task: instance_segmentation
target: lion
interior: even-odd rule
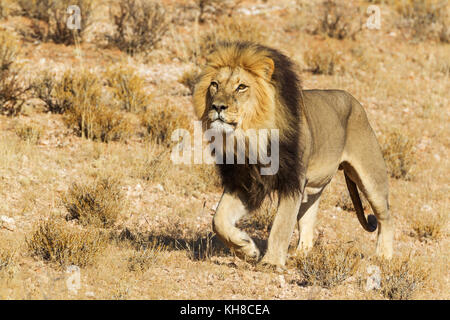
[[[372,232],[378,229],[376,252],[379,257],[391,258],[393,253],[393,225],[389,210],[387,170],[377,139],[361,104],[348,92],[340,90],[303,90],[295,64],[278,50],[254,43],[237,41],[221,43],[208,58],[194,90],[193,101],[195,114],[202,122],[204,129],[214,129],[225,133],[250,129],[279,129],[279,169],[274,175],[261,175],[258,169],[264,164],[217,164],[224,190],[213,218],[213,229],[220,239],[240,257],[267,265],[284,267],[291,238],[296,224],[300,235],[296,251],[305,254],[313,247],[314,229],[320,198],[324,190],[338,170],[343,170],[346,182],[359,222],[366,231]],[[278,205],[267,243],[267,249],[262,259],[259,250],[250,236],[235,226],[238,221],[259,208],[265,198],[275,194],[278,199]],[[374,214],[365,217],[358,189],[366,196]]]

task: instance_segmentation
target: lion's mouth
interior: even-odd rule
[[[216,118],[218,119],[213,120],[210,125],[211,128],[217,130],[221,132],[232,132],[234,131],[236,127],[236,123],[231,122],[227,122],[220,118]]]

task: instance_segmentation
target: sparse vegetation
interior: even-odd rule
[[[191,94],[193,93],[194,89],[196,83],[200,73],[197,69],[192,68],[184,72],[182,76],[178,81],[184,85],[188,88]]]
[[[362,29],[362,17],[359,9],[351,6],[344,3],[331,0],[322,1],[321,19],[319,20],[319,24],[313,32],[316,33],[324,34],[329,37],[339,39],[351,38],[354,39],[357,33],[359,33]]]
[[[414,162],[414,149],[413,151],[414,144],[410,138],[395,130],[394,130],[387,133],[380,139],[380,143],[385,161],[391,176],[397,179],[404,178],[402,179],[407,179],[411,178],[411,172]]]
[[[120,109],[130,112],[138,112],[145,111],[151,99],[151,95],[147,94],[145,87],[145,81],[137,72],[134,68],[127,66],[121,66],[110,69],[104,74],[108,85],[112,92],[114,97],[118,104]]]
[[[102,86],[99,78],[93,72],[86,70],[80,70],[79,72],[67,71],[64,74],[60,82],[56,84],[54,88],[55,94],[55,102],[51,108],[58,111],[64,112],[64,119],[69,128],[71,128],[79,135],[88,139],[97,140],[104,142],[126,138],[131,132],[131,128],[127,118],[120,114],[119,111],[107,106],[102,97]],[[52,100],[48,97],[47,101]]]
[[[115,25],[115,31],[113,35],[108,35],[107,39],[109,43],[132,55],[138,53],[154,49],[168,30],[168,20],[165,8],[162,5],[155,1],[130,0],[116,2],[117,11],[111,6],[110,15]]]
[[[415,39],[422,40],[427,38],[436,39],[448,43],[450,40],[450,31],[448,23],[449,16],[448,5],[448,1],[444,0],[407,0],[405,1],[395,1],[395,6],[397,11],[403,19],[400,25],[410,31]]]
[[[316,74],[333,75],[336,71],[337,67],[340,62],[340,57],[336,50],[328,45],[330,44],[324,44],[320,45],[313,46],[305,52],[304,56],[304,60],[309,72]]]
[[[326,246],[317,243],[310,252],[305,256],[300,256],[296,258],[297,267],[307,285],[317,285],[326,288],[331,288],[338,285],[355,274],[359,265],[361,259],[361,255],[354,247]]]
[[[144,272],[150,268],[156,263],[157,263],[159,258],[161,254],[165,249],[164,245],[155,241],[149,245],[143,248],[139,248],[136,250],[132,251],[127,260],[127,266],[129,271],[136,272]]]
[[[51,41],[56,43],[69,44],[73,44],[77,41],[81,41],[82,37],[82,33],[90,23],[90,16],[93,0],[19,0],[18,3],[24,16],[31,18],[31,29],[30,33],[26,35],[31,37],[40,41]],[[77,5],[80,9],[80,29],[73,29],[68,28],[67,23],[69,16],[67,10],[70,5]]]
[[[0,30],[0,114],[5,114],[11,116],[16,115],[20,112],[24,102],[23,95],[28,89],[22,83],[19,76],[21,69],[16,63],[19,56],[19,49],[17,40],[6,31]]]
[[[381,272],[381,285],[380,292],[385,298],[396,300],[404,300],[412,298],[415,292],[421,288],[426,282],[428,278],[427,270],[409,256],[403,257],[395,257],[390,261],[383,261],[379,263]]]
[[[42,130],[39,126],[32,124],[30,125],[18,124],[15,129],[16,134],[24,141],[25,141],[30,144],[35,144],[39,143],[43,131]]]
[[[46,261],[57,263],[62,266],[75,265],[80,267],[84,267],[94,263],[95,259],[106,246],[106,237],[99,232],[93,229],[79,229],[54,220],[40,221],[34,228],[32,232],[26,239],[27,246],[31,254]]]
[[[92,225],[98,227],[109,227],[113,226],[117,218],[123,210],[124,206],[124,199],[119,183],[112,178],[106,177],[97,180],[92,183],[80,184],[82,183],[73,183],[63,198],[63,203],[68,212],[67,220],[77,219],[83,226]]]
[[[420,211],[414,213],[411,218],[411,225],[412,231],[411,235],[417,238],[421,241],[433,240],[437,240],[443,236],[448,222],[448,214],[441,212],[436,213],[436,212],[425,211],[420,210]]]
[[[173,144],[171,136],[175,129],[182,129],[189,130],[191,123],[186,115],[178,108],[168,103],[167,104],[152,106],[141,116],[141,123],[145,128],[149,138],[156,143],[169,146]]]

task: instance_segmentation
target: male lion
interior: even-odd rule
[[[300,234],[297,250],[307,252],[313,245],[313,232],[320,196],[338,169],[344,170],[347,186],[359,220],[365,230],[372,232],[378,227],[377,254],[387,258],[392,256],[393,227],[388,205],[388,183],[385,164],[377,140],[360,103],[347,92],[339,90],[302,90],[300,80],[290,59],[278,51],[261,45],[249,42],[222,43],[210,56],[195,88],[193,100],[196,114],[202,121],[204,128],[213,128],[225,134],[240,129],[279,129],[279,171],[273,175],[260,175],[261,163],[251,164],[219,164],[218,169],[225,189],[213,219],[213,228],[219,237],[241,257],[259,260],[260,254],[252,239],[235,225],[238,220],[259,207],[266,196],[276,193],[279,199],[278,208],[271,230],[266,252],[260,263],[284,267],[291,236],[297,222]],[[366,221],[357,187],[362,191],[368,200],[375,215],[369,215]]]

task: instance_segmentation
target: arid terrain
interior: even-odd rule
[[[81,0],[66,1],[0,0],[0,299],[450,299],[449,238],[450,134],[450,4],[445,0],[258,1],[130,0],[117,1]],[[295,61],[305,89],[345,89],[362,103],[382,147],[390,178],[390,206],[395,225],[394,259],[385,262],[375,257],[376,235],[361,229],[340,171],[322,196],[316,230],[317,245],[307,257],[294,256],[295,231],[286,270],[269,270],[239,259],[216,238],[210,226],[222,189],[213,164],[176,165],[169,159],[174,145],[170,138],[176,128],[193,128],[192,88],[200,68],[218,40],[251,40],[279,49]],[[261,246],[265,246],[276,205],[276,198],[240,224]],[[66,12],[68,5],[81,7],[80,20]],[[68,29],[67,19],[76,28]]]

